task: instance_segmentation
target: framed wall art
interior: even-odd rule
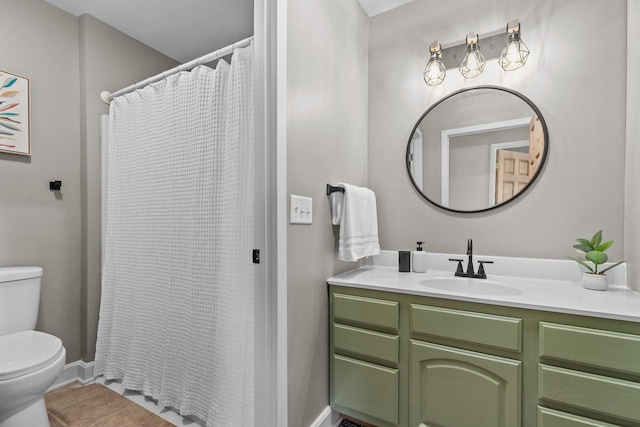
[[[30,131],[30,83],[28,78],[20,76],[1,70],[0,71],[0,152],[29,156],[31,155]]]

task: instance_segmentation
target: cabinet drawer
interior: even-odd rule
[[[350,353],[361,359],[376,359],[397,365],[398,361],[399,347],[399,336],[391,335],[338,324],[333,324],[333,335],[334,351],[341,352],[341,351]]]
[[[615,425],[575,415],[538,406],[538,427],[616,427]]]
[[[452,339],[521,352],[521,319],[471,312],[411,304],[411,331],[416,333]]]
[[[634,335],[544,322],[540,322],[539,349],[539,357],[547,357],[631,374],[640,375],[640,335]]]
[[[398,425],[398,370],[384,367],[334,354],[333,389],[333,402],[342,407],[351,409],[394,425]]]
[[[633,422],[640,422],[640,384],[633,382],[561,368],[540,364],[538,374],[538,398],[560,403],[566,405],[616,417]]]
[[[365,326],[383,328],[396,332],[398,331],[399,317],[398,302],[335,293],[333,296],[333,316],[336,321],[351,322]]]

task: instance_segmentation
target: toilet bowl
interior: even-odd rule
[[[35,267],[0,268],[0,427],[48,427],[49,423],[43,395],[46,390],[56,381],[65,364],[66,352],[60,339],[52,335],[33,330],[37,317],[42,269]]]
[[[34,331],[26,331],[0,336],[0,427],[48,426],[48,419],[43,398],[43,394],[56,380],[65,364],[66,351],[58,338],[48,334]]]

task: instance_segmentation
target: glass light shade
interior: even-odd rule
[[[483,55],[479,50],[477,44],[468,44],[466,54],[459,68],[460,73],[462,74],[465,79],[473,78],[476,77],[482,73],[486,65],[486,61]]]
[[[530,52],[526,45],[520,39],[517,33],[509,35],[508,41],[502,52],[498,62],[501,67],[506,71],[512,71],[521,68],[526,62]]]
[[[442,83],[446,76],[446,69],[442,61],[437,53],[432,53],[423,74],[425,83],[430,86],[436,86]]]

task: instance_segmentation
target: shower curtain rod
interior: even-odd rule
[[[169,76],[182,71],[186,71],[196,67],[196,66],[205,64],[230,54],[236,49],[249,46],[253,39],[253,35],[247,38],[215,51],[178,66],[142,81],[112,93],[105,91],[101,92],[100,97],[106,104],[110,104],[111,100],[114,98],[144,87],[148,85],[161,80]]]

